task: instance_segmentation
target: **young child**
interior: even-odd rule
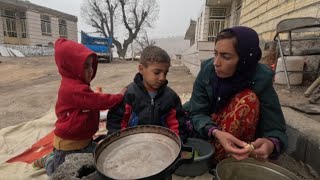
[[[90,89],[90,83],[96,74],[97,68],[97,55],[92,51],[80,44],[66,39],[60,38],[55,43],[55,59],[58,70],[62,78],[58,93],[58,97],[55,108],[57,119],[54,131],[54,140],[53,144],[54,148],[53,153],[38,160],[32,165],[40,167],[44,165],[47,171],[47,175],[51,175],[65,160],[66,154],[79,153],[89,153],[93,151],[95,145],[92,141],[92,136],[97,132],[99,124],[99,110],[108,109],[117,105],[123,100],[123,96],[125,89],[119,94],[112,95],[108,94],[96,93]]]
[[[185,114],[182,110],[181,102],[179,96],[171,88],[167,86],[168,82],[166,78],[170,65],[171,60],[168,54],[162,49],[156,46],[147,46],[142,52],[139,66],[138,67],[139,72],[135,75],[134,82],[128,85],[123,102],[120,106],[109,110],[107,117],[107,125],[108,135],[122,129],[139,125],[157,125],[167,127],[173,131],[183,139],[185,138]]]

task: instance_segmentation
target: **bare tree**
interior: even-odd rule
[[[86,0],[82,5],[81,9],[83,17],[84,17],[87,23],[93,27],[105,37],[112,37],[114,44],[117,48],[118,55],[121,57],[125,57],[128,47],[138,36],[139,32],[148,28],[152,28],[154,22],[157,20],[159,12],[159,7],[156,0]],[[123,40],[123,43],[120,42]]]
[[[141,35],[135,39],[135,40],[140,47],[139,50],[140,48],[140,54],[144,48],[148,46],[154,45],[157,43],[153,40],[149,39],[147,32],[143,31],[145,32],[140,33],[143,35]]]

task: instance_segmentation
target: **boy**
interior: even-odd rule
[[[135,75],[134,82],[128,85],[127,90],[125,94],[123,103],[118,108],[110,109],[107,116],[107,124],[108,134],[110,134],[124,128],[140,125],[157,125],[167,127],[184,139],[185,120],[184,113],[182,110],[181,102],[179,97],[171,88],[167,86],[168,82],[166,78],[170,65],[170,57],[164,50],[156,46],[147,46],[142,52],[139,66],[138,67],[139,72]]]
[[[96,74],[97,66],[97,55],[92,51],[80,44],[66,39],[60,38],[55,43],[55,59],[58,70],[62,78],[58,94],[58,97],[55,108],[57,119],[55,124],[53,145],[54,147],[53,154],[46,156],[39,160],[35,161],[34,166],[42,167],[45,166],[48,175],[50,175],[65,161],[65,157],[67,154],[78,153],[89,153],[93,151],[95,145],[92,141],[92,136],[97,132],[99,123],[99,110],[108,109],[118,105],[123,99],[124,90],[119,94],[114,95],[98,93],[93,92],[90,87],[90,83]]]

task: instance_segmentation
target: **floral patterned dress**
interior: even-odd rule
[[[245,89],[237,94],[231,99],[229,104],[224,107],[220,112],[212,114],[211,119],[218,124],[219,127],[221,127],[222,131],[228,132],[233,135],[237,138],[241,140],[246,142],[250,142],[254,141],[256,129],[259,117],[259,112],[260,106],[259,99],[253,91],[249,89]],[[215,147],[215,160],[219,161],[227,157],[227,153],[224,150],[222,146],[219,142],[215,141],[216,142],[212,142]]]

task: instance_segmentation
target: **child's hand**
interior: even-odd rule
[[[119,94],[124,95],[127,89],[127,87],[124,87],[120,92]]]

